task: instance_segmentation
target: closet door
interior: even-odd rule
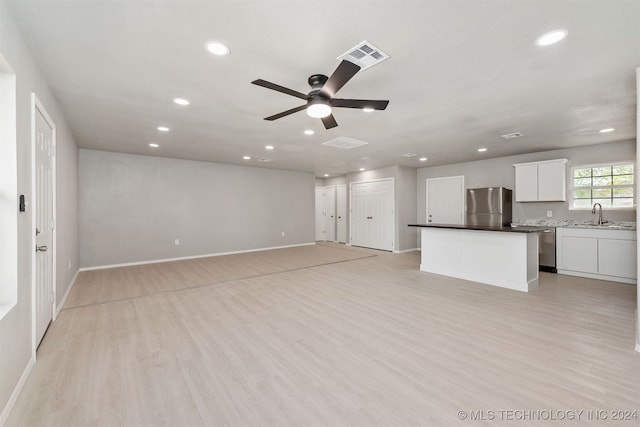
[[[394,232],[394,217],[393,213],[394,203],[394,184],[393,179],[386,179],[377,181],[357,183],[351,183],[351,214],[350,221],[351,245],[386,250],[393,250]]]

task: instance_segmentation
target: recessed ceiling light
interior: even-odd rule
[[[542,35],[536,39],[535,44],[538,46],[546,46],[554,44],[564,39],[567,35],[569,31],[562,29],[557,29],[559,30],[554,30],[546,33]]]
[[[481,152],[486,152],[487,150],[487,148],[478,148],[478,150],[476,151]]]
[[[269,150],[273,150],[274,148],[275,147],[271,145],[267,145],[266,147],[265,145],[265,149]]]
[[[359,171],[364,171],[367,169],[363,168],[360,168]]]
[[[313,135],[314,133],[314,131],[312,130],[305,130],[304,133],[306,135]]]
[[[225,45],[219,42],[211,41],[206,43],[206,47],[208,51],[215,55],[221,56],[225,56],[229,54],[230,52],[230,48]]]
[[[324,174],[324,177],[329,177],[329,174]]]
[[[174,98],[173,102],[181,106],[186,106],[190,104],[191,103],[187,100],[182,98]]]
[[[419,158],[419,161],[423,162],[428,160],[427,157],[423,157]]]
[[[243,156],[243,160],[249,160],[252,158],[249,156]]]
[[[371,112],[375,111],[374,108],[370,107],[365,107],[364,106],[363,111],[368,113]]]
[[[615,129],[613,128],[605,128],[598,131],[601,133],[607,133],[615,131]]]
[[[148,143],[149,147],[154,148],[158,148],[159,146],[159,144],[155,143],[149,143],[149,145]]]
[[[168,132],[170,129],[168,127],[164,126],[161,126],[157,127],[157,130],[163,132]]]

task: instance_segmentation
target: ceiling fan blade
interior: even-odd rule
[[[304,100],[308,99],[307,95],[297,91],[266,81],[262,79],[258,79],[250,83],[267,88],[276,91],[290,95]]]
[[[330,115],[321,119],[325,128],[326,129],[330,129],[338,126],[338,125],[333,115],[331,113]]]
[[[307,104],[301,106],[293,108],[289,110],[264,118],[264,120],[272,121],[286,116],[303,110],[307,108]]]
[[[361,67],[349,61],[343,60],[342,61],[320,90],[320,93],[327,98],[332,98],[361,68]]]
[[[388,100],[367,100],[345,99],[334,98],[330,100],[330,104],[332,107],[355,108],[359,109],[368,108],[372,108],[375,110],[385,110],[389,102]]]

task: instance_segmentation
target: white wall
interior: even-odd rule
[[[636,154],[635,140],[620,142],[557,150],[447,165],[421,168],[417,171],[417,186],[418,206],[417,216],[423,222],[426,215],[426,179],[431,178],[461,175],[465,175],[465,186],[468,188],[494,186],[501,186],[515,190],[515,172],[513,164],[518,163],[564,158],[568,158],[567,174],[571,173],[570,168],[577,165],[623,161],[635,162]],[[552,219],[564,219],[589,220],[593,218],[590,210],[569,210],[569,202],[559,202],[513,203],[513,219],[547,219],[546,213],[549,209],[554,212]],[[618,210],[604,209],[604,216],[606,220],[635,221],[636,215],[635,210]]]
[[[30,55],[28,48],[16,26],[5,0],[0,0],[0,53],[16,75],[17,194],[25,194],[28,200],[32,200],[31,187],[31,93],[35,92],[57,126],[57,213],[57,287],[56,291],[58,303],[63,298],[78,267],[77,202],[77,160],[78,150],[61,110],[47,84]],[[32,278],[31,273],[32,210],[18,214],[18,282],[17,303],[0,322],[0,409],[4,409],[1,416],[7,416],[5,409],[25,369],[30,363],[32,350],[31,297]]]
[[[313,174],[261,168],[105,152],[82,149],[80,153],[80,262],[82,267],[89,267],[249,250],[314,242],[314,179]],[[180,245],[175,246],[175,239],[180,239]]]

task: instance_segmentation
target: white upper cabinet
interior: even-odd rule
[[[566,167],[567,159],[556,159],[546,161],[514,164],[515,170],[515,202],[521,202],[554,201],[566,201]]]

